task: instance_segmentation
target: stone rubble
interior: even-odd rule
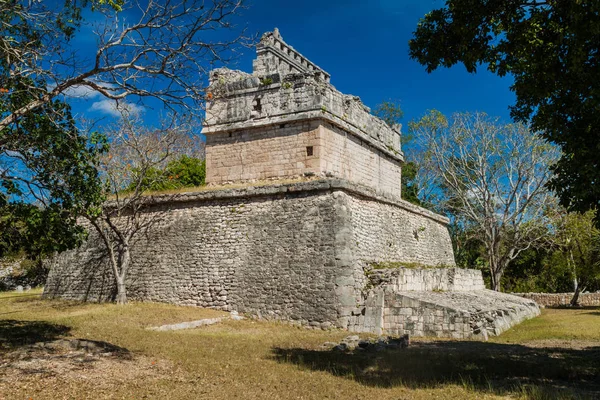
[[[152,327],[146,328],[147,330],[158,331],[169,331],[198,328],[198,327],[211,325],[216,324],[224,320],[229,319],[236,321],[244,320],[244,317],[239,315],[236,311],[232,311],[228,317],[223,317],[204,319],[194,321],[184,322],[173,324],[164,325],[156,327]]]

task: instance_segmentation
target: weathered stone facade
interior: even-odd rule
[[[220,68],[212,73],[205,123],[208,190],[191,193],[149,197],[142,217],[154,222],[148,230],[137,236],[131,250],[131,264],[126,281],[128,298],[218,308],[320,328],[336,327],[362,332],[467,337],[499,333],[513,325],[540,312],[534,301],[484,290],[480,271],[456,270],[450,237],[447,229],[448,219],[400,199],[401,169],[400,130],[373,116],[357,97],[340,94],[329,82],[330,76],[286,44],[277,31],[263,35],[252,75]],[[97,301],[112,299],[116,288],[100,240],[92,231],[88,240],[81,248],[57,256],[44,290],[44,296]],[[373,270],[374,263],[391,262],[445,268]],[[218,184],[273,180],[269,185],[228,189]]]
[[[347,328],[353,314],[360,313],[365,300],[363,291],[367,282],[362,266],[379,257],[360,259],[360,254],[387,246],[395,250],[386,256],[395,261],[412,261],[415,245],[424,246],[419,258],[428,264],[453,263],[451,242],[441,217],[430,219],[427,212],[415,213],[415,207],[402,201],[382,198],[368,190],[345,181],[320,180],[289,184],[280,184],[251,188],[209,191],[156,198],[156,203],[148,209],[146,217],[156,221],[150,230],[139,237],[132,251],[132,264],[127,282],[129,298],[134,299],[210,307],[249,313],[270,319],[282,319],[319,327],[337,326]],[[92,230],[87,244],[76,250],[61,254],[55,262],[45,289],[45,296],[97,301],[108,300],[114,295],[114,283],[100,242]],[[368,228],[368,221],[354,220],[353,216],[363,213],[361,207],[380,208],[383,216],[395,207],[395,222],[405,226],[422,224],[441,225],[437,230],[431,229],[428,235],[390,238],[376,227]],[[372,229],[371,240],[362,244],[355,242],[355,231]]]
[[[264,35],[258,47],[253,74],[225,69],[217,69],[211,73],[209,91],[212,101],[207,105],[205,126],[202,132],[206,135],[207,183],[213,184],[306,176],[335,177],[371,187],[383,193],[400,197],[401,165],[404,159],[400,149],[400,126],[390,127],[380,119],[370,114],[370,110],[355,96],[341,94],[329,82],[329,75],[286,44],[277,31]]]

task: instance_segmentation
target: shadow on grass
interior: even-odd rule
[[[519,390],[525,385],[536,385],[552,391],[574,393],[584,398],[600,398],[600,346],[579,350],[560,348],[535,348],[518,345],[468,341],[413,342],[407,349],[376,353],[360,351],[346,353],[295,348],[273,348],[273,356],[278,362],[294,364],[311,370],[324,371],[359,382],[363,385],[381,387],[403,386],[413,388],[427,388],[448,384],[465,385],[476,390],[502,394]]]
[[[7,319],[5,320],[0,320],[0,350],[9,350],[24,346],[30,345],[39,342],[45,342],[54,340],[66,335],[70,332],[70,328],[63,325],[54,324],[42,321],[33,321],[13,320]]]
[[[592,312],[586,312],[585,314],[589,315],[600,316],[600,311],[596,311]]]

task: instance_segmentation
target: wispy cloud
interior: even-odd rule
[[[105,98],[101,93],[86,85],[75,85],[65,90],[62,94],[68,98],[82,100],[95,100],[88,109],[89,112],[96,112],[109,115],[115,117],[121,117],[125,113],[136,117],[145,111],[145,107],[140,105],[123,100],[118,101]],[[115,85],[105,82],[94,81],[94,83],[109,90],[115,87]],[[51,90],[55,85],[49,85]]]
[[[109,99],[104,99],[93,103],[89,109],[89,111],[94,112],[98,112],[110,115],[116,117],[120,117],[124,114],[128,114],[134,116],[142,114],[145,110],[143,106],[133,103],[122,101],[117,101]]]
[[[99,92],[93,89],[88,86],[81,85],[79,86],[72,86],[62,93],[68,97],[74,98],[87,99],[92,99],[101,96]]]

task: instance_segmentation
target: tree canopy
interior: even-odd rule
[[[422,18],[409,44],[411,57],[426,67],[429,72],[441,67],[450,67],[461,62],[469,72],[475,72],[482,65],[499,76],[510,74],[515,78],[511,89],[515,92],[517,100],[511,108],[511,115],[519,121],[530,121],[532,129],[541,132],[543,136],[561,147],[563,155],[552,168],[555,174],[549,185],[558,195],[562,204],[572,210],[583,211],[600,208],[600,92],[600,3],[596,0],[575,0],[571,1],[553,0],[542,1],[534,0],[447,0],[445,7],[430,12]]]
[[[545,186],[550,174],[549,167],[559,155],[557,149],[537,136],[522,124],[504,124],[482,113],[468,114],[455,114],[449,119],[436,111],[432,111],[420,120],[410,124],[421,151],[418,174],[427,178],[420,186],[429,188],[430,200],[423,195],[422,200],[437,205],[439,211],[445,211],[451,215],[454,223],[473,234],[473,239],[484,245],[494,290],[500,290],[502,275],[510,263],[522,252],[538,243],[548,235],[546,212],[552,205],[553,197]]]
[[[0,234],[0,253],[17,250],[21,246],[30,246],[33,232],[55,232],[43,246],[47,250],[60,250],[73,245],[84,231],[75,225],[76,216],[98,208],[104,198],[103,183],[98,171],[99,156],[107,151],[108,142],[102,134],[88,134],[81,131],[64,96],[77,89],[96,92],[127,110],[127,101],[141,102],[147,98],[153,98],[168,108],[183,111],[188,114],[200,112],[204,97],[204,81],[212,64],[226,62],[236,45],[243,44],[243,30],[216,39],[210,32],[232,29],[229,19],[243,6],[241,0],[186,1],[182,2],[146,0],[93,0],[54,2],[18,0],[0,0],[0,225],[4,228]],[[94,29],[95,40],[94,57],[84,56],[72,43],[85,23]],[[86,10],[94,16],[87,21],[84,17]]]

